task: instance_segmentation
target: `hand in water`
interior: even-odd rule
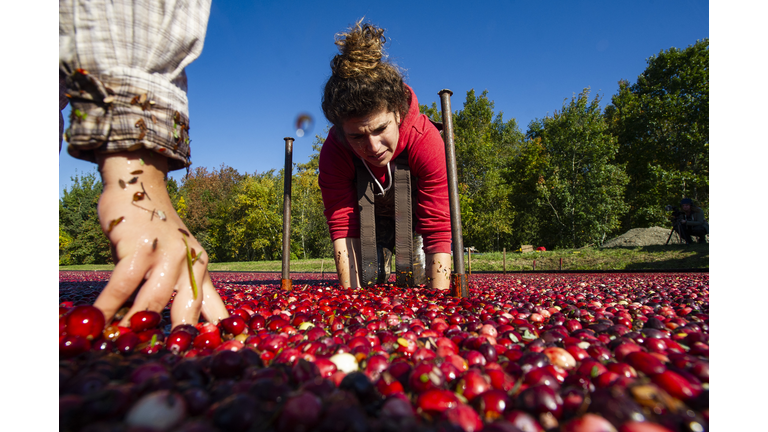
[[[176,294],[171,307],[171,319],[173,327],[183,323],[196,324],[201,313],[207,321],[215,323],[229,315],[214,287],[207,269],[208,255],[196,239],[191,235],[173,207],[165,185],[167,162],[163,156],[146,150],[102,155],[98,161],[104,187],[98,207],[101,226],[111,243],[116,266],[107,285],[93,304],[105,314],[108,324],[116,312],[138,289],[133,305],[119,324],[127,327],[131,314],[142,310],[163,311],[175,290]],[[194,283],[190,276],[190,261],[194,278]]]

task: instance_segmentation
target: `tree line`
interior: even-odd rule
[[[485,251],[513,250],[523,244],[544,246],[548,249],[598,246],[611,237],[633,228],[670,225],[665,205],[676,205],[682,197],[690,197],[708,213],[709,197],[709,95],[708,38],[683,49],[671,48],[647,59],[647,67],[633,85],[623,79],[609,105],[600,110],[601,96],[591,96],[588,88],[566,101],[553,114],[531,121],[524,133],[514,119],[504,120],[502,112],[496,113],[486,90],[479,94],[470,89],[462,108],[454,113],[454,131],[464,244]],[[215,262],[270,260],[282,258],[283,170],[249,174],[224,165],[215,170],[196,166],[180,183],[169,177],[167,187],[176,211]],[[105,263],[111,262],[109,243],[99,227],[96,209],[102,186],[94,173],[73,176],[71,189],[65,190],[59,204],[59,265]],[[291,258],[331,257],[332,249],[317,181],[319,152],[324,138],[317,134],[309,162],[294,164],[292,180]],[[419,109],[435,121],[442,121],[442,114],[435,103]]]

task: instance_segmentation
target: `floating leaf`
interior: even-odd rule
[[[133,177],[132,179],[128,181],[128,184],[134,184],[138,181],[138,177]]]
[[[190,237],[190,234],[185,230],[181,228],[178,229],[178,230],[187,237]]]
[[[120,178],[118,182],[119,186],[123,189],[126,189],[127,186],[126,185],[125,181],[124,181],[121,179]]]
[[[159,239],[155,238],[152,244],[152,250],[155,251],[157,247],[158,241],[158,240]]]
[[[124,217],[120,217],[111,221],[107,232],[110,233],[113,229],[115,226],[124,221]]]
[[[143,173],[143,170],[136,170],[130,173],[132,175],[138,175]]]
[[[182,237],[185,244],[187,255],[187,260],[189,275],[192,286],[193,298],[196,299],[198,292],[193,270],[193,264],[191,255],[189,247],[186,238]]]
[[[164,212],[160,210],[157,210],[156,213],[158,216],[162,221],[166,221],[166,216]]]
[[[136,192],[133,196],[133,202],[135,202],[140,201],[144,199],[145,195],[143,192]]]
[[[139,159],[140,165],[144,166],[145,164],[145,163],[142,158]]]

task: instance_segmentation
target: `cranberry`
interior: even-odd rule
[[[219,326],[224,332],[229,333],[233,335],[237,335],[242,334],[246,327],[246,321],[242,316],[238,315],[233,315],[224,319],[219,322]]]
[[[456,390],[457,393],[463,395],[466,399],[470,401],[477,396],[491,389],[490,379],[477,369],[471,367],[457,383]]]
[[[432,415],[441,413],[451,408],[457,407],[459,403],[458,399],[454,393],[448,390],[440,389],[431,389],[419,394],[415,404],[419,410],[425,413]]]
[[[490,422],[499,418],[500,418],[510,404],[509,398],[506,391],[500,390],[492,389],[484,392],[472,400],[473,405],[485,421]]]
[[[221,337],[218,331],[213,331],[211,332],[203,333],[194,338],[193,345],[196,349],[208,349],[212,350],[219,346],[222,342]]]
[[[666,370],[658,374],[657,374],[652,377],[653,382],[673,396],[679,399],[686,400],[695,398],[701,392],[701,388],[688,381],[679,374],[669,370]]]
[[[657,358],[650,354],[645,352],[634,352],[627,355],[625,359],[632,367],[648,376],[652,376],[663,372],[667,369],[662,362]]]
[[[66,316],[66,333],[70,335],[82,337],[91,340],[97,337],[103,332],[105,324],[105,319],[103,314],[100,310],[93,306],[87,305],[76,306],[69,311]]]
[[[63,358],[71,358],[88,351],[91,347],[91,343],[85,337],[76,335],[66,335],[59,341],[59,355]]]
[[[131,330],[137,333],[157,327],[162,318],[160,314],[153,311],[146,310],[144,311],[139,311],[133,314],[130,319],[130,326]]]

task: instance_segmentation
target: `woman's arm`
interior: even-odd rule
[[[357,289],[361,287],[358,269],[361,265],[361,257],[359,253],[361,247],[359,238],[340,238],[333,241],[334,257],[339,283],[345,288],[350,288]]]
[[[430,288],[435,289],[446,290],[450,288],[451,260],[451,255],[447,253],[435,253],[433,254],[426,254],[426,265],[428,284]]]

